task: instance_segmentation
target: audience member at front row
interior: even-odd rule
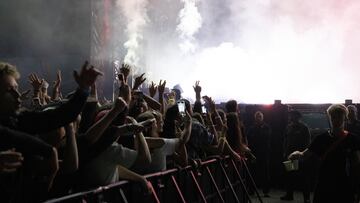
[[[16,68],[10,64],[0,62],[0,124],[15,130],[19,130],[34,135],[41,133],[46,133],[66,125],[75,120],[79,113],[80,113],[88,95],[89,87],[94,83],[96,79],[101,73],[93,67],[88,68],[88,63],[86,62],[81,69],[80,73],[74,71],[74,77],[79,87],[77,91],[69,101],[55,109],[40,112],[38,111],[20,111],[21,104],[20,95],[18,88],[17,79],[19,79],[20,75]],[[47,184],[47,188],[50,189],[58,169],[57,150],[53,147],[51,151],[53,163],[46,171],[47,175],[43,178]],[[33,180],[24,180],[24,182],[19,184],[19,187],[25,195],[16,195],[16,197],[20,197],[24,200],[28,198],[29,201],[39,201],[39,199],[30,198],[36,196],[34,191],[39,189],[36,187],[28,187]],[[9,150],[15,146],[8,146]],[[26,165],[26,161],[23,169],[27,169]],[[25,160],[28,160],[28,157],[24,156]],[[26,173],[30,170],[25,170],[24,173]],[[41,82],[38,87],[41,88]],[[28,174],[27,178],[32,176]],[[35,197],[38,198],[44,198],[42,197]],[[21,153],[26,154],[21,151]],[[34,164],[30,162],[29,164]]]
[[[349,155],[357,156],[357,160],[359,160],[360,140],[358,136],[344,130],[344,126],[348,115],[348,110],[344,105],[338,104],[333,104],[326,110],[331,124],[331,130],[323,134],[317,136],[312,142],[309,147],[302,151],[296,151],[290,154],[288,158],[291,159],[306,159],[310,156],[316,156],[321,162],[317,184],[315,189],[313,203],[319,203],[328,202],[333,203],[337,202],[350,203],[354,203],[354,186],[353,182],[354,178],[350,176],[349,165]]]
[[[156,120],[151,127],[145,130],[146,141],[149,147],[151,155],[151,164],[138,166],[136,171],[138,171],[143,174],[156,172],[166,170],[167,164],[167,157],[171,156],[176,163],[182,167],[187,166],[188,160],[185,144],[188,142],[190,135],[191,131],[192,121],[190,115],[187,113],[185,117],[181,118],[180,113],[178,122],[182,122],[183,129],[179,130],[176,134],[176,138],[162,138],[162,116],[159,112],[153,111],[149,111],[139,115],[137,119],[139,122],[147,120],[152,119]]]

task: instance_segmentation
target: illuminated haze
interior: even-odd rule
[[[276,99],[280,99],[285,103],[305,103],[342,102],[346,99],[352,99],[356,102],[360,102],[360,73],[359,69],[360,59],[357,55],[360,51],[360,1],[320,0],[307,1],[295,0],[291,1],[285,0],[222,0],[180,0],[176,2],[168,0],[150,1],[145,4],[147,13],[140,18],[150,18],[142,24],[139,33],[143,38],[142,42],[138,44],[142,53],[133,52],[135,56],[139,56],[142,65],[147,72],[147,78],[157,81],[165,78],[170,87],[176,84],[180,84],[184,91],[184,96],[194,98],[193,85],[196,80],[200,80],[200,84],[203,88],[202,94],[211,96],[218,101],[225,101],[229,99],[236,99],[240,102],[251,103],[271,103]],[[122,30],[123,26],[119,26],[117,32],[128,32],[124,39],[115,39],[114,44],[129,40],[130,32]],[[125,18],[120,18],[116,21],[123,23],[126,28]],[[128,51],[118,55],[122,60]],[[126,19],[139,18],[139,15],[135,15]]]

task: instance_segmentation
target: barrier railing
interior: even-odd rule
[[[89,203],[106,202],[152,202],[156,203],[165,202],[207,202],[239,202],[241,203],[252,202],[248,192],[249,183],[258,195],[258,199],[262,202],[254,183],[247,181],[249,176],[252,179],[244,160],[238,161],[234,161],[228,157],[224,158],[220,157],[210,157],[206,160],[197,162],[196,166],[188,166],[184,168],[176,168],[151,174],[145,175],[146,179],[151,182],[153,189],[151,194],[146,193],[138,183],[126,181],[120,181],[106,186],[102,186],[92,190],[76,193],[63,197],[46,201],[46,203],[73,202],[85,202]]]

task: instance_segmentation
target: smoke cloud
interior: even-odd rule
[[[319,0],[309,1],[295,0],[291,1],[283,0],[225,0],[221,1],[215,0],[198,1],[184,0],[177,2],[166,0],[159,0],[148,3],[149,22],[144,30],[147,20],[142,20],[136,27],[137,33],[143,33],[143,39],[146,43],[137,45],[136,50],[140,49],[144,52],[138,60],[142,61],[145,69],[151,76],[148,80],[156,80],[165,79],[170,86],[180,84],[184,92],[184,96],[194,98],[193,83],[198,79],[203,87],[203,94],[207,94],[213,97],[218,101],[225,101],[229,99],[236,99],[241,102],[252,103],[271,103],[276,99],[280,99],[284,102],[301,103],[342,102],[346,99],[352,99],[356,102],[360,102],[360,82],[357,78],[360,73],[360,57],[357,56],[360,51],[360,20],[360,1]],[[132,39],[139,42],[140,34]],[[192,53],[184,55],[184,50]]]
[[[196,48],[194,33],[195,35],[201,27],[202,23],[202,19],[197,7],[196,6],[196,0],[181,0],[184,4],[184,8],[180,10],[179,17],[179,21],[180,21],[177,27],[177,31],[180,33],[180,37],[182,41],[179,45],[180,49],[185,53],[190,52],[194,52]]]
[[[126,31],[125,29],[127,39],[124,45],[127,51],[124,58],[124,62],[131,65],[135,66],[139,66],[140,56],[139,52],[141,48],[141,43],[143,39],[143,32],[145,27],[149,20],[147,14],[147,10],[146,8],[148,4],[148,0],[133,0],[129,1],[121,0],[117,0],[117,4],[126,22]]]

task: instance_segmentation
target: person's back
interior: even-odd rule
[[[215,138],[214,135],[208,132],[205,126],[204,126],[198,121],[194,119],[192,123],[191,133],[190,138],[187,144],[186,145],[189,159],[193,159],[204,158],[206,154],[206,150],[204,150],[204,147],[211,145],[214,141]]]

